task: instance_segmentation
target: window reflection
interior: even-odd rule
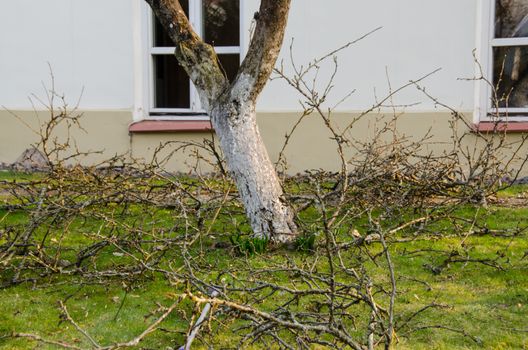
[[[193,23],[202,23],[201,27],[196,29],[206,42],[216,47],[223,47],[218,56],[219,61],[227,78],[232,81],[238,71],[240,63],[240,33],[239,0],[180,0],[181,5],[189,19]],[[199,106],[196,100],[196,95],[191,93],[191,83],[189,77],[177,61],[174,55],[174,44],[156,17],[153,14],[152,37],[152,75],[154,89],[153,94],[153,108],[168,109],[177,109],[176,113],[184,112],[183,110],[191,111]],[[151,113],[167,113],[164,111],[154,111]],[[201,11],[193,11],[201,8]]]
[[[203,16],[204,40],[208,43],[214,46],[238,46],[240,42],[239,21],[239,0],[203,0],[203,8],[202,6]]]
[[[528,0],[496,0],[495,38],[528,37]]]
[[[155,108],[190,108],[190,81],[188,76],[178,62],[174,55],[159,55],[154,56],[155,82]]]
[[[528,47],[498,47],[494,48],[494,82],[497,87],[498,99],[499,107],[510,107],[517,108],[528,107]]]
[[[238,71],[239,66],[240,62],[240,59],[238,54],[221,54],[223,55],[218,55],[219,60],[224,71],[229,81],[233,81]]]

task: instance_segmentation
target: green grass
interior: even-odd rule
[[[0,181],[22,181],[35,180],[43,177],[43,175],[39,173],[32,173],[16,172],[4,170],[0,170]]]
[[[398,341],[395,349],[528,349],[528,241],[525,235],[510,237],[511,230],[528,226],[528,208],[491,207],[486,208],[463,207],[456,214],[469,219],[478,211],[478,227],[486,227],[490,232],[465,236],[452,234],[449,221],[437,224],[438,232],[426,232],[412,240],[392,244],[390,250],[395,268],[398,285],[396,304],[396,324],[432,302],[444,305],[441,309],[430,309],[416,316],[408,327],[397,332]],[[1,337],[15,332],[37,334],[46,339],[63,340],[82,347],[89,347],[86,339],[69,324],[61,319],[58,305],[59,301],[65,302],[72,317],[102,345],[129,340],[143,331],[154,319],[151,313],[161,305],[167,306],[175,302],[176,296],[184,292],[186,286],[169,281],[161,274],[147,273],[130,279],[82,280],[75,276],[51,276],[40,280],[35,284],[28,283],[0,290],[0,349],[55,349],[29,340]],[[298,262],[313,262],[312,247],[324,239],[321,235],[305,237],[300,251],[252,249],[214,249],[213,244],[219,241],[227,242],[235,236],[238,242],[249,242],[238,233],[247,231],[247,224],[237,224],[234,219],[221,217],[213,227],[214,238],[206,237],[194,248],[203,278],[214,281],[219,270],[229,268],[237,273],[236,277],[224,276],[226,283],[236,283],[236,279],[255,278],[245,272],[248,266],[262,269],[274,265],[285,265],[288,260]],[[184,299],[175,312],[162,323],[161,329],[145,338],[139,348],[150,349],[170,349],[183,344],[193,306]],[[102,223],[73,218],[62,242],[67,249],[63,258],[74,259],[76,249],[90,242],[90,233],[96,232]],[[122,220],[131,224],[142,220],[140,226],[146,231],[161,226],[171,227],[178,220],[168,211],[154,211],[151,218],[149,211],[133,207]],[[437,275],[430,268],[442,265],[450,251],[469,252],[472,259],[495,259],[505,270],[501,270],[476,262],[462,262],[450,263]],[[233,348],[235,344],[234,326],[241,325],[238,321],[221,319],[225,326],[211,325],[220,329],[214,341],[213,348]],[[108,246],[97,259],[99,266],[120,266],[131,262],[129,258],[119,255],[115,247]],[[390,285],[386,266],[383,262],[375,264],[367,260],[364,265],[374,281],[384,286]],[[0,212],[1,229],[9,225],[20,225],[27,221],[27,214]],[[477,338],[479,343],[461,334],[437,328],[426,329],[406,334],[413,328],[433,325],[457,328]],[[175,250],[166,254],[163,266],[179,267],[182,259]],[[526,192],[527,186],[517,186],[499,194],[505,198]],[[293,283],[289,274],[277,273],[272,278],[285,286]],[[273,296],[258,307],[271,309],[280,299],[280,294]],[[12,181],[20,179],[20,174],[0,173],[1,179]],[[358,307],[356,315],[360,323],[367,314],[367,310]],[[380,244],[374,243],[366,247],[373,254],[380,251]],[[329,267],[322,258],[317,267],[323,272]],[[315,212],[307,211],[306,220],[314,219]],[[404,232],[397,239],[407,239],[413,237]],[[297,308],[309,307],[309,301],[303,301]],[[196,348],[207,348],[196,343]],[[353,254],[347,258],[353,263]],[[358,219],[358,229],[363,221]],[[387,298],[380,297],[383,304]]]
[[[499,192],[497,196],[505,198],[509,197],[521,195],[528,195],[528,189],[527,185],[515,184],[504,189]]]
[[[522,261],[522,256],[528,249],[526,240],[515,240],[510,246],[508,241],[487,236],[488,237],[473,237],[465,243],[474,248],[473,256],[492,257],[500,250],[505,250],[504,261],[508,260],[511,264],[506,271],[500,271],[493,268],[473,263],[455,263],[446,271],[436,276],[426,269],[424,265],[437,264],[441,259],[427,252],[409,256],[404,255],[402,250],[449,250],[457,247],[460,241],[456,239],[443,239],[433,242],[416,242],[399,245],[394,253],[397,271],[400,276],[409,276],[427,283],[430,288],[421,283],[401,280],[400,287],[402,291],[398,305],[399,311],[411,313],[419,305],[426,305],[430,302],[436,301],[449,305],[449,309],[439,312],[433,311],[427,312],[419,318],[419,323],[425,325],[439,324],[461,329],[481,339],[484,348],[492,349],[503,348],[520,349],[528,345],[525,332],[507,331],[520,328],[526,331],[526,318],[528,314],[528,270],[527,263]],[[453,349],[478,348],[477,344],[449,332],[434,329],[419,332],[400,345],[404,348],[422,348]]]
[[[157,308],[156,303],[168,306],[172,302],[169,296],[170,287],[160,280],[138,284],[136,288],[127,294],[118,284],[109,286],[64,284],[42,289],[32,289],[27,286],[20,286],[0,291],[0,297],[3,301],[0,328],[0,333],[21,332],[30,332],[52,339],[61,339],[78,345],[81,341],[82,335],[74,331],[73,327],[68,324],[59,325],[60,317],[58,301],[68,299],[67,306],[72,317],[98,341],[105,342],[128,341],[142,332],[153,318],[145,318],[151,310]],[[157,344],[164,343],[169,344],[173,341],[182,340],[184,335],[177,337],[159,332],[155,337],[147,338],[142,345],[153,347]],[[0,341],[0,349],[17,349],[32,348],[35,343],[22,339]],[[164,327],[185,330],[185,326],[175,314],[165,321]],[[125,297],[121,311],[118,310]]]

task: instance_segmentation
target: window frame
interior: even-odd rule
[[[475,102],[474,123],[477,124],[481,122],[497,122],[497,114],[500,118],[500,121],[524,122],[528,122],[528,107],[522,108],[509,107],[507,108],[499,108],[491,106],[491,100],[492,88],[489,83],[493,84],[493,72],[494,64],[493,49],[497,47],[520,46],[528,46],[528,37],[514,38],[495,38],[495,28],[496,0],[482,0],[478,2],[479,21],[477,21],[477,54],[476,71],[475,76],[486,78],[477,81],[475,97]]]
[[[208,121],[209,117],[201,106],[198,93],[192,82],[189,82],[190,86],[190,108],[159,108],[155,106],[154,65],[154,58],[158,55],[173,55],[176,47],[159,47],[155,46],[155,28],[154,15],[148,6],[143,6],[143,29],[146,34],[144,38],[144,67],[145,91],[143,97],[145,105],[143,119],[148,120],[166,120],[197,121],[201,120]],[[214,46],[216,54],[238,54],[241,63],[244,55],[244,48],[245,32],[243,19],[244,7],[244,0],[239,0],[239,46]],[[202,37],[203,33],[202,16],[202,6],[203,0],[189,0],[189,20],[195,31]]]

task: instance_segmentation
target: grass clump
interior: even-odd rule
[[[263,238],[253,237],[237,233],[228,237],[233,247],[238,254],[252,256],[256,254],[261,254],[265,252],[270,242],[269,239]]]

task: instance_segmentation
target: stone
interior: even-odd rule
[[[45,155],[36,148],[32,147],[25,150],[17,159],[11,166],[12,169],[20,171],[34,171],[45,170],[49,168],[48,161]]]

